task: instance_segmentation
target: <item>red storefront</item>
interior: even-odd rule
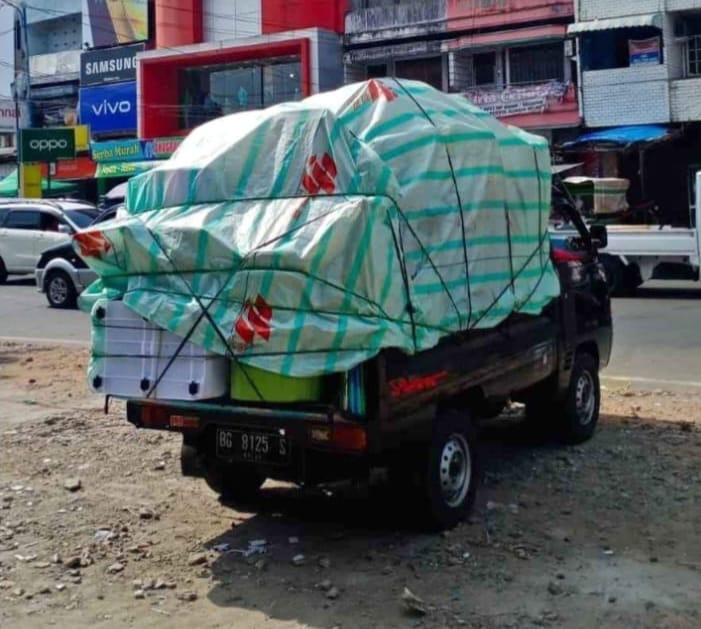
[[[138,87],[138,115],[139,137],[143,139],[184,134],[202,122],[224,114],[263,107],[289,100],[297,100],[316,92],[334,88],[343,82],[341,36],[346,2],[338,0],[244,0],[247,18],[242,25],[247,29],[244,37],[221,38],[221,31],[206,24],[226,10],[232,11],[230,2],[208,2],[209,11],[204,10],[203,0],[155,0],[156,48],[139,56]],[[237,18],[232,15],[230,19],[234,24]]]

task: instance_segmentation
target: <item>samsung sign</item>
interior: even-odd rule
[[[136,54],[144,50],[144,44],[125,45],[106,49],[86,51],[81,54],[81,71],[80,76],[81,86],[90,86],[121,82],[132,81],[136,79]]]
[[[137,129],[136,82],[131,82],[97,87],[80,88],[80,122],[90,127],[92,137],[113,133],[131,132]]]

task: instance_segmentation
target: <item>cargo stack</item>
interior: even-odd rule
[[[90,375],[92,388],[103,393],[185,399],[228,398],[231,402],[286,404],[323,402],[330,394],[358,414],[365,408],[364,365],[386,349],[412,354],[430,349],[452,334],[494,327],[514,313],[538,314],[561,290],[549,257],[550,159],[547,141],[499,122],[463,98],[445,94],[419,82],[387,79],[351,85],[298,102],[219,118],[192,131],[169,160],[129,182],[127,201],[128,215],[75,237],[82,256],[101,278],[80,299],[87,310],[109,299],[115,315],[139,318],[132,332],[112,330],[93,314],[94,340]],[[125,335],[137,339],[122,352]]]

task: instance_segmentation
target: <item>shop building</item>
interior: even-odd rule
[[[575,51],[572,40],[567,37],[567,27],[574,19],[574,2],[570,0],[437,0],[397,2],[389,0],[351,0],[351,11],[346,15],[344,63],[347,81],[388,75],[425,81],[444,91],[461,93],[480,106],[510,123],[539,132],[551,139],[567,138],[580,123],[576,83]]]
[[[570,146],[570,150],[580,148],[590,167],[591,175],[611,177],[621,176],[632,180],[629,200],[633,205],[651,203],[656,204],[663,221],[686,226],[693,216],[695,175],[701,167],[701,6],[697,0],[670,0],[663,4],[655,0],[623,0],[616,2],[601,0],[579,0],[577,22],[569,27],[569,34],[578,40],[584,125],[590,130]],[[614,140],[622,137],[630,138],[626,143]]]
[[[201,2],[190,0],[160,2],[156,0],[156,48],[139,54],[138,85],[138,138],[143,139],[186,135],[189,130],[210,119],[221,115],[265,107],[285,101],[301,99],[311,94],[335,88],[343,84],[342,41],[341,36],[345,2],[311,0],[292,2],[277,0],[205,0]],[[192,18],[187,24],[179,24],[175,16],[185,14]]]

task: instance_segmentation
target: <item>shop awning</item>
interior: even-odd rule
[[[660,125],[639,125],[619,127],[585,133],[574,140],[563,144],[561,148],[578,148],[586,145],[624,147],[655,142],[670,138],[673,132],[670,128]]]
[[[17,171],[16,169],[0,181],[0,197],[15,197],[19,195],[19,184]],[[44,194],[66,194],[76,190],[76,185],[74,184],[58,181],[53,179],[49,182],[48,178],[42,178],[42,190]]]
[[[102,163],[98,163],[95,178],[124,177],[129,177],[143,173],[153,168],[163,162],[155,161],[116,162]]]
[[[609,19],[599,19],[579,22],[569,25],[567,30],[568,34],[575,34],[589,32],[627,28],[646,27],[656,27],[661,29],[663,26],[663,16],[658,12],[653,14],[646,14]]]

